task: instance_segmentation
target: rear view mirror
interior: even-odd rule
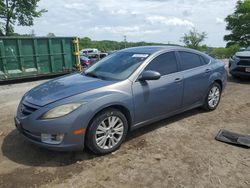
[[[149,71],[144,71],[139,78],[140,81],[152,80],[156,80],[160,79],[161,75],[160,73],[156,71],[152,71],[148,70]]]

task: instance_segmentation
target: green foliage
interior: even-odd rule
[[[96,48],[104,52],[116,50],[119,50],[125,48],[125,43],[123,42],[112,41],[108,40],[98,41],[93,41],[89,38],[87,37],[85,37],[80,40],[80,49],[89,48]],[[144,46],[149,45],[167,45],[165,44],[159,43],[155,43],[137,42],[126,42],[126,47]],[[170,45],[172,44],[167,44]],[[174,45],[173,43],[172,45]]]
[[[211,56],[222,59],[227,58],[228,58],[233,55],[238,51],[239,51],[240,47],[238,44],[234,44],[236,45],[231,45],[230,47],[224,48],[213,48],[211,52],[210,53]]]
[[[207,35],[205,32],[199,33],[194,27],[193,29],[189,31],[189,33],[183,35],[185,36],[181,38],[181,40],[185,45],[186,47],[194,49],[199,50],[202,48],[201,43],[203,42]]]
[[[89,48],[96,48],[104,52],[112,51],[115,50],[119,50],[125,48],[125,46],[124,42],[120,42],[107,40],[99,41],[92,41],[90,38],[86,37],[85,37],[80,40],[80,49]],[[240,46],[238,45],[233,45],[227,48],[215,48],[209,47],[205,45],[199,45],[197,49],[198,50],[206,53],[214,57],[219,58],[221,59],[230,57],[231,56],[236,52],[239,51]],[[174,44],[168,44],[156,43],[136,42],[126,42],[126,47],[144,46],[153,45],[176,45]]]
[[[17,25],[24,26],[32,26],[33,24],[34,18],[39,17],[46,11],[45,9],[39,10],[37,10],[37,3],[41,0],[0,0],[0,35],[4,35],[8,36],[13,34],[14,32],[14,26],[17,22]]]
[[[250,0],[238,0],[237,5],[236,3],[236,8],[233,14],[227,16],[225,20],[227,22],[227,26],[226,29],[232,32],[230,33],[232,34],[226,35],[224,36],[224,40],[227,41],[228,41],[227,46],[233,45],[234,44],[238,44],[241,46],[248,46],[250,43]]]
[[[51,33],[49,33],[45,36],[50,37],[56,37],[56,35],[55,34],[50,32]]]

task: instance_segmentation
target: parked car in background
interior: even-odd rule
[[[104,57],[108,56],[108,53],[100,52],[99,55],[100,59],[104,58]]]
[[[92,65],[93,63],[89,58],[83,55],[81,55],[80,58],[81,66],[85,68],[86,68]]]
[[[108,55],[107,53],[94,53],[86,55],[91,61],[92,63],[96,63],[97,62]]]
[[[112,152],[119,148],[129,131],[182,112],[201,106],[208,111],[215,110],[220,101],[221,94],[226,85],[227,75],[223,62],[214,59],[205,54],[194,50],[178,47],[151,46],[149,47],[138,47],[125,49],[112,54],[88,68],[84,73],[76,73],[55,79],[36,87],[25,94],[19,104],[15,120],[16,126],[22,135],[31,142],[45,148],[56,150],[81,150],[86,146],[95,153],[100,154],[104,154]],[[212,119],[210,123],[214,123]]]
[[[229,59],[229,71],[232,76],[237,77],[250,77],[250,45],[249,47],[242,51],[238,52]]]
[[[84,49],[80,50],[80,54],[82,55],[86,55],[99,53],[99,50],[95,48],[87,48],[89,49]]]
[[[90,54],[92,55],[88,55],[88,58],[94,63],[98,62],[100,59],[99,54]]]
[[[85,56],[85,57],[89,58],[92,63],[96,63],[97,62],[108,55],[108,53],[106,53],[102,52],[97,49],[93,48],[88,48],[90,49],[82,49],[80,52],[81,56]]]

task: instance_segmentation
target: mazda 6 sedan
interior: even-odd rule
[[[208,111],[215,110],[220,101],[221,94],[225,86],[227,78],[227,74],[223,63],[197,51],[180,47],[158,46],[127,48],[108,56],[87,69],[84,73],[75,73],[54,79],[36,87],[27,92],[23,97],[18,107],[15,122],[17,128],[24,137],[31,142],[39,146],[54,150],[81,150],[86,147],[98,154],[105,154],[117,150],[126,137],[127,133],[132,130],[168,117],[194,108],[201,107]]]

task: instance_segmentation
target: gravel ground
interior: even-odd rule
[[[0,187],[114,187],[217,187],[243,187],[250,188],[250,150],[214,141],[214,137],[221,128],[244,134],[250,134],[250,81],[236,80],[229,78],[227,88],[223,94],[221,102],[217,110],[212,112],[207,113],[200,109],[195,109],[139,129],[129,134],[127,140],[118,151],[106,156],[96,156],[87,151],[81,152],[61,153],[44,150],[32,145],[23,139],[15,129],[13,118],[14,117],[17,105],[23,94],[28,90],[45,81],[40,81],[10,85],[0,86],[0,143],[1,147],[0,156]]]

